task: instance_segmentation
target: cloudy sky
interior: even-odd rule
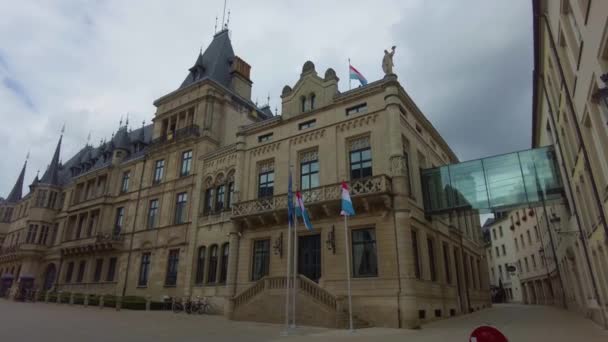
[[[263,1],[229,0],[231,36],[235,53],[252,65],[253,98],[264,104],[269,93],[272,108],[279,105],[281,88],[297,81],[303,62],[312,59],[321,75],[328,66],[334,68],[341,79],[340,89],[348,89],[347,58],[371,81],[382,77],[381,60],[384,49],[396,44],[395,66],[400,82],[462,160],[527,148],[530,144],[532,59],[531,1],[469,0],[454,1],[432,0],[316,1]],[[0,27],[0,136],[3,142],[0,169],[0,196],[6,196],[12,187],[27,153],[31,153],[25,184],[30,184],[38,170],[43,173],[50,160],[62,126],[67,125],[61,159],[66,160],[86,143],[89,132],[95,145],[117,129],[120,118],[128,113],[131,125],[137,127],[153,117],[155,99],[177,88],[194,62],[201,46],[206,47],[212,39],[216,14],[221,18],[223,0],[162,1],[158,0],[125,1],[111,0],[12,1],[3,5]]]

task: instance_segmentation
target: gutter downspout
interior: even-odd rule
[[[135,229],[136,225],[139,206],[143,184],[143,178],[146,164],[147,160],[147,155],[144,155],[144,161],[143,159],[142,169],[140,177],[135,210],[133,224],[131,233],[131,237],[127,260],[124,283],[122,291],[122,297],[124,297],[126,293],[129,272],[132,252],[135,234]]]

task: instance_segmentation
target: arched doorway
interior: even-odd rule
[[[55,264],[52,263],[47,266],[45,273],[44,283],[43,286],[43,290],[47,291],[51,289],[54,285],[56,277],[56,269]]]

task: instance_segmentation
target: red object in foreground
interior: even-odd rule
[[[507,338],[496,328],[491,326],[480,326],[473,330],[469,338],[469,342],[508,342]]]

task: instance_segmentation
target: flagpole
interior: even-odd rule
[[[348,58],[348,65],[349,63],[348,72],[349,88],[350,91],[351,89],[351,85],[350,70],[350,64],[351,66],[350,58]]]
[[[284,335],[288,335],[290,324],[290,302],[291,298],[290,294],[291,284],[291,269],[292,241],[291,237],[292,231],[292,227],[291,222],[293,213],[288,209],[288,225],[287,240],[288,246],[286,258],[287,268],[286,272],[285,305],[285,328]],[[290,186],[291,184],[291,165],[289,168]],[[292,192],[291,185],[288,192]],[[291,208],[291,207],[288,202],[288,208]],[[293,198],[290,199],[293,201]]]
[[[350,268],[350,260],[349,237],[347,225],[347,219],[348,215],[344,214],[344,219],[345,245],[346,263],[347,285],[348,289],[349,314],[349,327],[351,332],[354,332],[353,324],[352,305],[351,283]]]
[[[296,329],[296,305],[297,283],[297,276],[298,272],[297,267],[298,254],[297,243],[297,223],[298,221],[296,211],[297,213],[297,208],[294,212],[294,227],[293,236],[294,240],[293,245],[294,246],[293,253],[293,279],[292,284],[293,288],[292,297],[293,302],[292,303],[292,327]]]
[[[288,221],[288,229],[287,236],[288,246],[286,258],[287,260],[286,287],[285,300],[286,298],[285,305],[285,334],[287,334],[289,327],[289,318],[290,310],[289,312],[290,302],[290,293],[291,271],[291,257],[292,249],[291,242],[292,244],[291,237],[291,232],[292,228],[290,223]]]

